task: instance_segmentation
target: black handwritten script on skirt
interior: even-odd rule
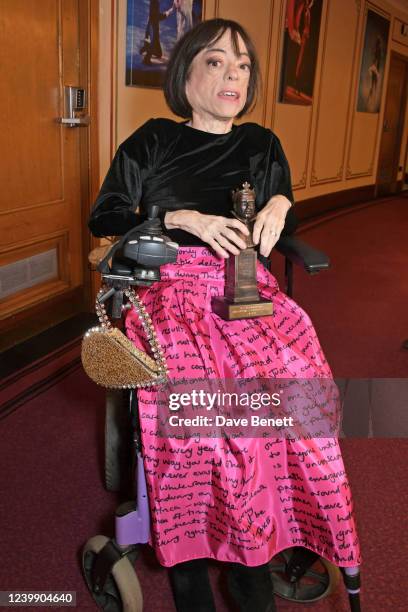
[[[156,546],[163,549],[177,542],[207,539],[217,542],[227,542],[234,550],[247,552],[268,548],[269,543],[285,532],[289,545],[302,545],[338,562],[358,561],[354,553],[353,542],[356,537],[349,498],[343,494],[349,486],[341,466],[340,452],[336,440],[330,440],[330,448],[327,440],[306,449],[298,446],[298,442],[282,438],[263,442],[260,446],[255,440],[241,441],[238,446],[219,439],[203,443],[195,441],[163,440],[159,444],[150,443],[144,454],[146,474],[155,503],[152,508],[152,528]],[[313,465],[320,465],[324,459],[326,469],[325,478],[319,470],[313,471]],[[298,459],[289,470],[288,465],[289,456]]]
[[[181,249],[182,263],[162,267],[162,281],[139,291],[146,308],[151,315],[169,367],[170,380],[180,379],[187,387],[161,389],[139,389],[138,396],[144,461],[152,520],[152,542],[160,562],[170,565],[199,555],[254,565],[267,562],[277,550],[297,545],[305,546],[341,565],[358,566],[360,559],[349,486],[336,437],[339,430],[338,390],[332,383],[330,370],[309,317],[301,308],[281,292],[274,277],[260,266],[257,275],[261,295],[274,303],[274,316],[226,323],[211,311],[211,296],[224,294],[224,264],[210,253],[193,249]],[[144,333],[137,315],[130,311],[126,320],[127,333],[137,346],[143,345]],[[218,392],[237,393],[229,403]],[[235,387],[229,388],[224,379],[234,381]],[[256,378],[252,388],[247,381]],[[197,377],[199,383],[188,386]],[[196,395],[201,390],[210,395]]]

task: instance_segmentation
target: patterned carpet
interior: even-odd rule
[[[2,590],[33,589],[60,589],[76,591],[79,611],[96,609],[85,587],[80,570],[80,550],[88,538],[99,533],[113,535],[113,513],[120,500],[116,494],[105,491],[102,479],[104,422],[104,391],[94,386],[79,369],[72,372],[42,393],[35,396],[0,422],[0,432],[2,443],[0,448],[2,505],[1,522],[3,562],[0,566],[0,585]],[[407,497],[406,460],[408,445],[406,440],[342,440],[342,448],[354,496],[363,555],[363,576],[362,609],[366,612],[405,610],[405,581],[406,541],[401,531],[408,501]],[[158,565],[150,548],[145,546],[136,564],[145,599],[145,612],[169,612],[174,611],[166,570]],[[341,585],[330,597],[307,607],[318,612],[344,612],[349,609],[345,589]],[[234,611],[225,596],[225,584],[220,565],[214,563],[210,570],[219,612]],[[299,605],[277,600],[278,611],[293,612],[303,608]]]
[[[81,548],[88,538],[99,533],[113,535],[113,513],[120,500],[117,494],[107,492],[103,486],[104,420],[104,391],[88,380],[79,366],[79,339],[6,379],[0,388],[0,463],[2,467],[0,481],[0,523],[1,543],[0,590],[72,590],[77,592],[77,609],[81,611],[97,609],[86,589],[80,570]],[[393,199],[325,222],[305,230],[300,237],[330,254],[333,266],[330,271],[313,278],[296,271],[295,298],[311,314],[334,372],[338,376],[406,377],[408,352],[401,349],[401,342],[408,334],[406,307],[408,295],[406,238],[408,226],[406,200]],[[353,492],[363,555],[362,611],[367,612],[406,611],[406,586],[407,540],[404,529],[408,496],[406,472],[407,439],[344,439],[341,444]],[[141,582],[145,601],[144,612],[174,612],[166,570],[158,565],[150,548],[145,545],[136,563],[136,570]],[[277,599],[278,611],[293,612],[306,608],[318,612],[346,612],[349,608],[344,588],[342,584],[328,599],[304,606]],[[211,566],[211,578],[216,596],[217,612],[235,611],[225,592],[225,579],[222,567],[214,562]]]

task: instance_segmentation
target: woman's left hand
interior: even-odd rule
[[[291,206],[291,202],[284,195],[274,195],[257,215],[253,231],[253,240],[255,245],[260,244],[260,254],[267,257],[278,240],[283,229],[287,212]]]

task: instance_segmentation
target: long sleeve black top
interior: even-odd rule
[[[100,191],[89,221],[89,227],[94,236],[121,235],[143,221],[150,206],[159,204],[162,219],[166,211],[181,209],[194,209],[201,213],[231,217],[232,202],[230,193],[247,181],[255,188],[257,210],[261,209],[273,195],[281,194],[293,201],[289,166],[278,138],[273,132],[253,123],[246,123],[232,128],[228,134],[208,133],[168,119],[151,119],[138,129],[119,147]],[[179,229],[165,231],[175,241],[182,245],[205,245],[198,237]],[[290,234],[296,229],[296,218],[292,207],[288,212],[283,233]]]

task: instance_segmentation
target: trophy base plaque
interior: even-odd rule
[[[269,316],[273,314],[273,304],[269,301],[260,299],[255,301],[252,301],[235,303],[228,300],[224,297],[214,297],[211,302],[213,311],[224,320],[231,320],[253,318],[265,316]]]

